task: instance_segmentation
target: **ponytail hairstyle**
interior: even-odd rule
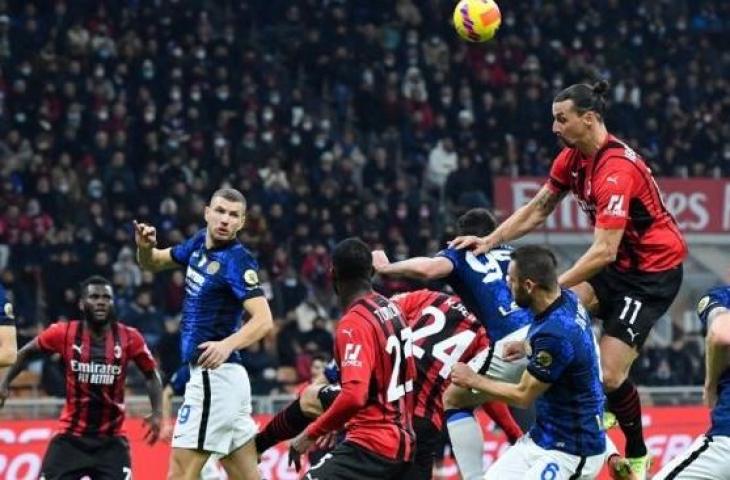
[[[602,120],[605,114],[607,101],[606,97],[610,86],[606,80],[600,80],[592,85],[586,84],[574,84],[564,89],[555,96],[553,103],[561,102],[567,100],[572,100],[576,111],[580,116],[589,111],[595,112]]]

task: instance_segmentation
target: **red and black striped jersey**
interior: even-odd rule
[[[412,424],[413,399],[412,394],[416,369],[413,357],[411,332],[401,311],[395,304],[379,294],[372,292],[355,301],[348,309],[338,324],[335,335],[334,357],[340,369],[341,383],[341,392],[329,409],[307,428],[308,434],[315,437],[342,427],[345,422],[346,440],[389,459],[400,461],[409,461],[413,458],[415,439]]]
[[[486,330],[473,314],[469,312],[458,297],[427,290],[420,290],[398,295],[391,299],[401,308],[413,333],[413,353],[416,360],[417,375],[414,384],[414,415],[431,421],[436,428],[440,430],[443,424],[443,409],[442,396],[449,383],[448,379],[452,366],[457,362],[468,362],[474,355],[490,346]]]
[[[553,162],[546,187],[553,192],[571,192],[594,226],[604,229],[624,229],[623,235],[614,266],[621,271],[657,272],[669,270],[682,263],[687,254],[687,246],[675,220],[664,205],[660,191],[650,169],[639,154],[612,135],[608,135],[605,143],[593,157],[587,157],[575,148],[564,148]]]
[[[66,386],[66,402],[60,418],[61,429],[64,433],[79,436],[114,436],[123,435],[122,427],[125,415],[124,393],[128,362],[133,360],[144,373],[154,370],[156,364],[140,333],[135,329],[117,322],[112,323],[103,338],[95,338],[83,321],[56,322],[37,337],[38,344],[43,351],[60,354],[65,368]]]

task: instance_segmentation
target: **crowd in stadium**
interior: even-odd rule
[[[307,379],[312,355],[332,350],[331,320],[336,312],[329,276],[329,250],[337,239],[356,234],[397,259],[436,252],[450,236],[449,221],[467,207],[491,205],[494,175],[545,175],[558,146],[551,132],[550,104],[555,91],[586,78],[605,77],[613,83],[608,123],[614,132],[641,150],[658,176],[730,176],[730,124],[720,121],[730,113],[730,54],[720,41],[729,34],[730,5],[720,1],[608,1],[514,2],[504,19],[498,44],[472,48],[457,40],[447,21],[450,2],[406,0],[270,0],[266,2],[128,2],[0,2],[0,270],[16,309],[21,343],[35,335],[39,326],[76,315],[78,282],[93,273],[108,276],[116,286],[118,316],[142,332],[169,375],[178,365],[177,327],[184,291],[184,272],[153,276],[140,270],[134,257],[133,218],[156,225],[161,245],[174,245],[200,228],[201,214],[211,192],[223,183],[242,190],[248,199],[248,217],[241,239],[259,258],[262,282],[275,312],[276,334],[245,352],[255,394]],[[701,383],[702,354],[679,335],[670,349],[652,349],[637,366],[641,384]],[[57,394],[63,385],[51,359],[44,368],[44,390]],[[404,287],[389,282],[388,291]]]

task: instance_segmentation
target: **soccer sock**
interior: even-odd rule
[[[256,435],[255,441],[257,452],[261,453],[280,442],[294,437],[304,430],[314,419],[305,416],[297,399],[275,415],[261,432]]]
[[[446,423],[453,451],[463,480],[480,480],[484,477],[483,462],[484,442],[480,426],[477,422],[471,409],[450,409],[445,412]]]
[[[516,422],[506,404],[502,402],[492,401],[486,403],[482,406],[485,411],[504,432],[507,437],[510,444],[514,444],[523,434],[522,430]]]
[[[615,390],[606,394],[608,402],[608,409],[615,414],[620,427],[623,432],[626,439],[625,455],[629,458],[634,458],[641,457],[647,454],[647,449],[644,442],[642,424],[641,407],[638,392],[634,384],[628,378]]]

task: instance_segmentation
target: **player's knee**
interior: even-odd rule
[[[318,394],[323,385],[309,385],[302,393],[299,399],[300,407],[304,415],[311,418],[318,417],[322,412],[322,406]]]
[[[627,373],[621,369],[617,369],[607,368],[604,367],[603,374],[603,383],[604,391],[610,392],[614,391],[620,387],[627,378]]]

